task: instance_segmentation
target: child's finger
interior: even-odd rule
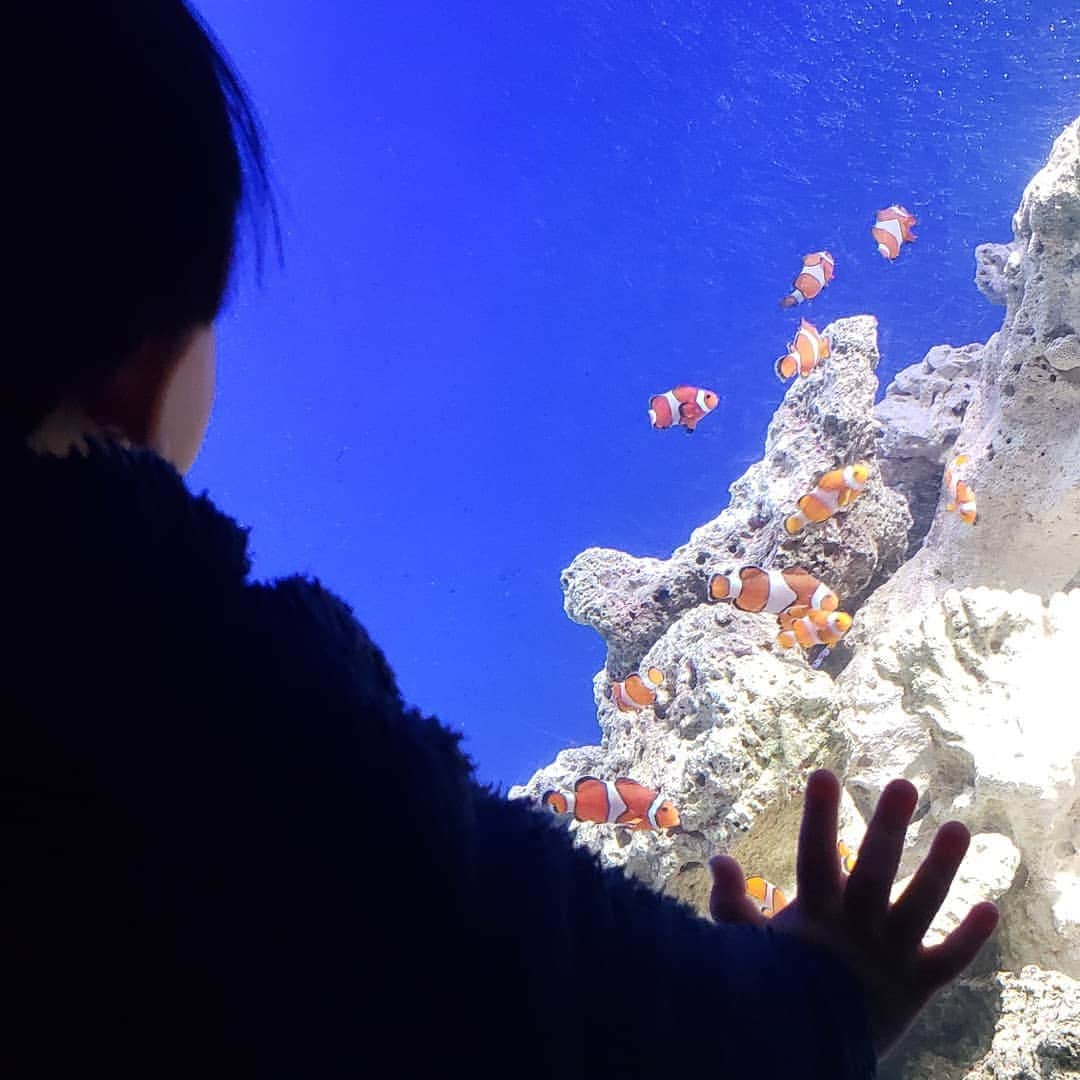
[[[710,914],[715,922],[762,924],[767,920],[747,894],[744,875],[737,861],[729,856],[715,856],[709,863],[713,881],[709,904]]]
[[[833,909],[840,892],[841,874],[836,848],[837,818],[840,799],[840,786],[836,777],[827,770],[816,770],[808,779],[804,799],[804,808],[798,843],[797,866],[797,893],[802,909],[810,916],[825,914]]]
[[[890,936],[899,948],[908,949],[919,944],[945,899],[955,875],[967,851],[971,835],[964,825],[954,821],[946,823],[935,833],[929,853],[916,871],[910,883],[888,913],[887,922]]]
[[[906,831],[917,802],[917,790],[908,780],[896,779],[887,784],[881,795],[859,851],[857,861],[845,886],[843,900],[845,914],[852,927],[864,932],[872,932],[884,922],[888,909],[889,895],[901,858]]]
[[[926,949],[920,959],[920,979],[927,990],[932,991],[951,981],[971,962],[997,926],[999,915],[996,906],[990,902],[981,902],[972,908],[957,928],[939,945]]]

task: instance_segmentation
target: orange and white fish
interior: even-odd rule
[[[629,676],[624,680],[613,682],[611,689],[611,697],[620,712],[639,711],[655,703],[657,699],[657,689],[664,683],[664,674],[660,669],[653,667],[647,670],[644,677],[636,673]]]
[[[876,220],[871,229],[872,235],[877,244],[880,254],[889,261],[896,259],[904,242],[914,242],[917,238],[912,229],[918,219],[902,206],[895,204],[885,209],[877,211]]]
[[[804,648],[820,645],[832,646],[841,640],[852,626],[852,616],[842,611],[825,611],[814,609],[796,617],[788,613],[783,613],[778,617],[782,629],[777,638],[777,643],[784,649],[800,646]]]
[[[544,793],[541,802],[555,814],[572,813],[577,820],[626,826],[634,830],[666,829],[680,826],[680,816],[674,806],[660,794],[631,779],[623,777],[608,782],[591,776],[584,776],[575,782],[573,793],[551,790]]]
[[[815,298],[832,280],[835,270],[835,261],[827,249],[804,256],[802,268],[794,280],[792,292],[779,301],[782,308],[789,308]]]
[[[841,865],[845,872],[849,873],[853,870],[857,860],[857,855],[842,841],[837,842],[837,851],[841,861]]]
[[[782,891],[764,878],[759,876],[753,876],[746,879],[746,893],[757,905],[762,914],[768,918],[772,917],[786,906],[788,902],[786,897]]]
[[[797,512],[786,519],[784,525],[786,532],[791,535],[799,534],[808,524],[822,522],[833,516],[838,510],[848,507],[865,489],[870,473],[869,463],[858,463],[845,467],[829,471],[820,478],[812,492],[799,498]]]
[[[969,484],[961,478],[970,459],[966,454],[960,454],[953,458],[945,470],[943,484],[948,500],[946,508],[950,512],[956,512],[966,524],[975,525],[977,517],[975,494]]]
[[[806,377],[819,365],[820,361],[830,356],[831,343],[830,339],[822,337],[814,326],[803,317],[799,330],[790,345],[788,353],[778,359],[776,363],[776,370],[779,377],[785,381],[796,374]]]
[[[680,385],[665,393],[656,395],[650,398],[649,417],[653,427],[659,429],[669,428],[675,425],[682,425],[691,433],[703,417],[716,408],[719,402],[719,395],[712,391],[684,385]]]
[[[732,601],[736,607],[744,611],[777,614],[788,612],[803,614],[813,608],[831,612],[838,607],[839,599],[836,593],[813,576],[804,567],[795,567],[784,570],[768,570],[755,566],[749,566],[727,573],[715,574],[709,579],[708,598],[714,601]]]

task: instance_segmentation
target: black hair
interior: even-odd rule
[[[11,83],[4,102],[8,212],[3,246],[8,267],[0,376],[0,429],[5,437],[28,435],[67,393],[94,386],[148,341],[175,346],[195,326],[212,321],[222,306],[232,267],[241,211],[268,209],[276,226],[259,121],[224,51],[200,18],[181,0],[14,0],[6,6],[4,64]]]

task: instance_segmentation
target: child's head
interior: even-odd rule
[[[267,197],[266,176],[256,120],[227,61],[206,28],[180,0],[14,0],[5,11],[5,65],[10,85],[5,97],[6,184],[10,193],[3,240],[10,281],[6,294],[6,340],[0,371],[0,438],[32,439],[47,446],[84,423],[89,431],[112,431],[136,443],[153,446],[186,469],[199,446],[213,391],[213,322],[222,304],[232,262],[238,215],[245,196]]]

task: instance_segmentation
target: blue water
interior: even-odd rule
[[[518,0],[451,3],[205,0],[198,6],[230,51],[263,116],[283,210],[285,268],[266,272],[260,288],[245,269],[220,327],[220,390],[208,441],[190,480],[251,528],[256,574],[313,573],[347,599],[390,658],[407,698],[464,732],[483,780],[518,783],[565,746],[598,741],[590,679],[605,659],[601,641],[563,615],[558,572],[590,544],[663,557],[727,504],[727,486],[760,454],[766,425],[784,390],[772,369],[803,313],[817,324],[864,311],[879,317],[883,384],[936,343],[984,340],[1002,319],[972,285],[976,243],[1011,239],[1011,213],[1062,126],[1080,110],[1080,25],[1070,4],[931,0],[823,4]],[[649,429],[647,398],[682,381],[718,390],[724,401],[693,435]],[[898,200],[919,216],[919,241],[890,266],[878,256],[868,230],[875,210]],[[837,259],[837,279],[816,302],[793,313],[777,309],[805,253],[825,246]]]

